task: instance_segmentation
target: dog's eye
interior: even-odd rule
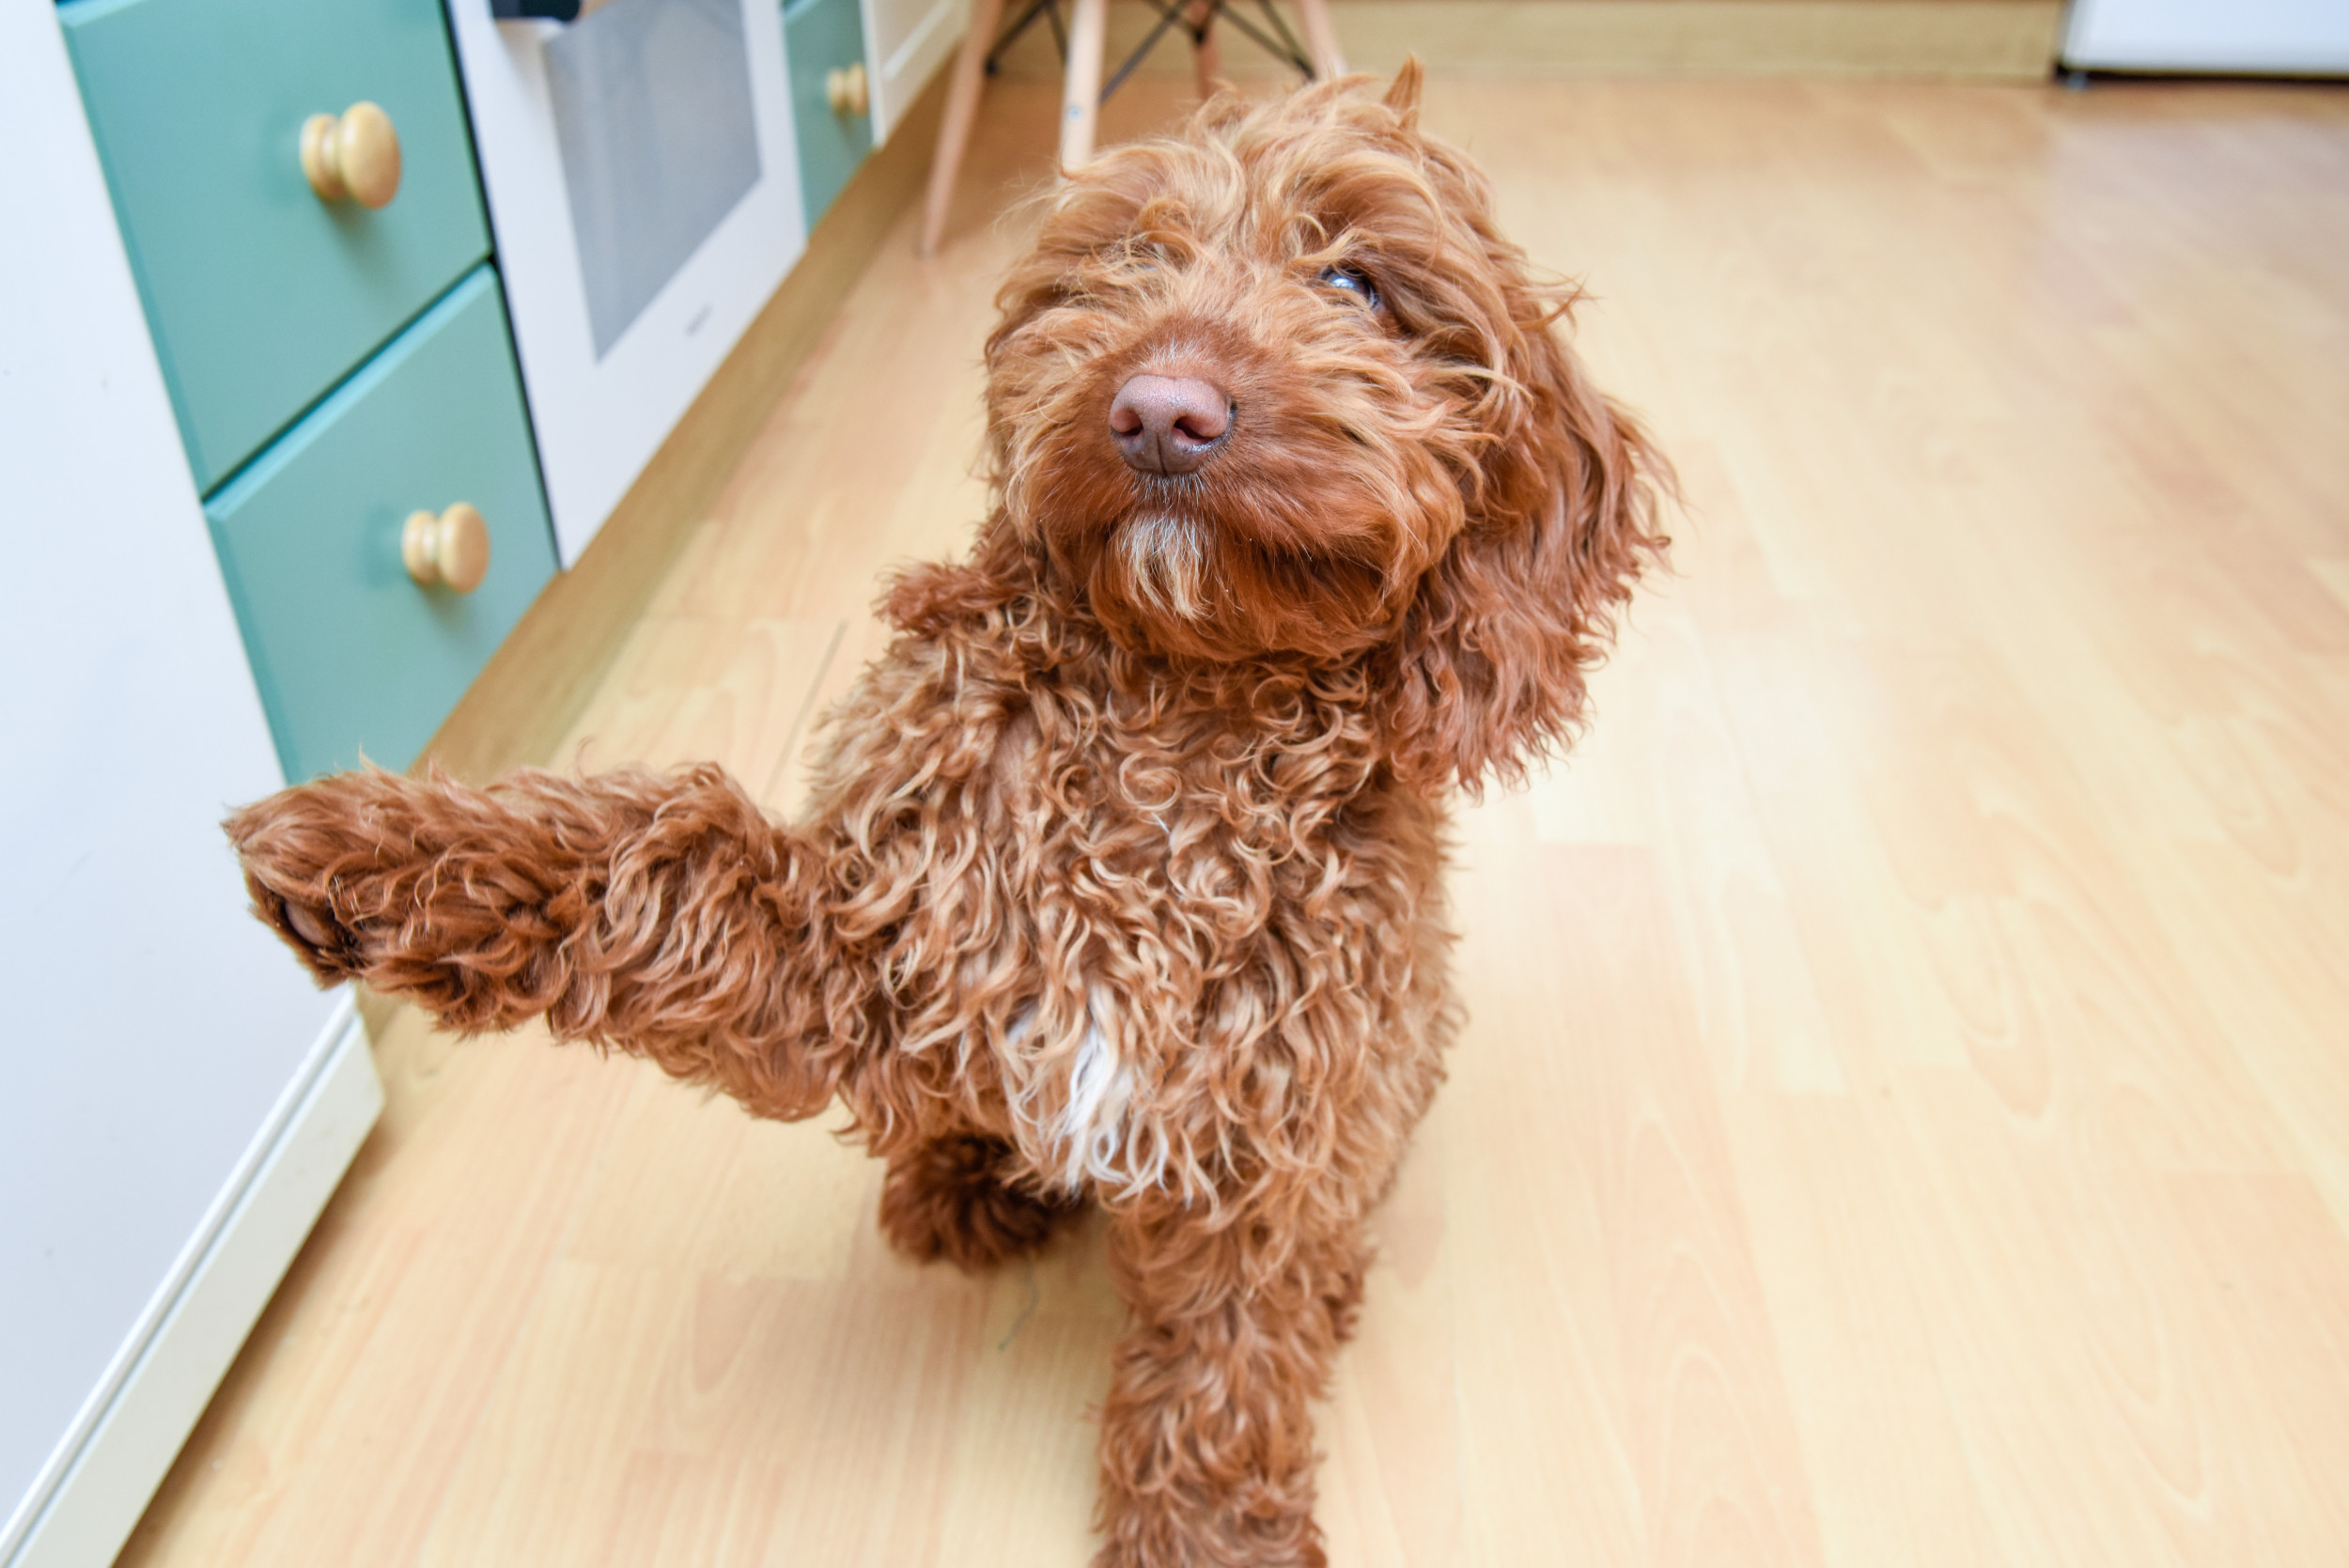
[[[1375,311],[1379,307],[1380,298],[1375,286],[1365,273],[1355,268],[1344,266],[1332,266],[1323,271],[1317,281],[1324,287],[1348,292],[1359,298],[1365,306]]]

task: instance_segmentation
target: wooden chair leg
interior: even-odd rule
[[[1347,74],[1347,67],[1324,0],[1296,0],[1317,78],[1327,80]]]
[[[1199,95],[1203,100],[1212,96],[1221,84],[1219,45],[1212,32],[1213,23],[1217,13],[1212,0],[1192,0],[1189,13],[1190,23],[1200,31],[1194,49],[1195,84]]]
[[[937,254],[953,198],[957,176],[967,150],[983,87],[986,59],[992,46],[1003,0],[973,0],[968,29],[956,63],[928,181],[917,254],[926,258]]]
[[[1106,40],[1106,0],[1075,0],[1069,32],[1060,140],[1060,163],[1064,171],[1072,170],[1091,160],[1096,137]]]

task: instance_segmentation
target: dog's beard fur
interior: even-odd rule
[[[1117,566],[1133,597],[1153,613],[1186,622],[1198,622],[1207,616],[1209,586],[1206,581],[1209,553],[1202,524],[1173,512],[1149,511],[1129,520],[1118,528],[1114,545]]]

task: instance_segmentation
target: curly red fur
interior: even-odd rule
[[[1002,1141],[947,1134],[914,1148],[890,1162],[879,1207],[880,1229],[902,1252],[924,1261],[947,1260],[969,1271],[1039,1251],[1061,1219],[1073,1212],[1077,1203],[1069,1194],[1033,1189],[1019,1183],[1017,1150]]]
[[[1584,719],[1586,679],[1641,567],[1662,549],[1654,497],[1666,477],[1637,425],[1590,386],[1557,330],[1573,290],[1536,280],[1494,226],[1481,177],[1415,126],[1416,70],[1381,100],[1342,82],[1256,109],[1219,98],[1180,138],[1115,149],[1062,183],[1006,287],[987,359],[994,503],[969,561],[906,571],[884,597],[897,637],[835,716],[805,819],[779,826],[714,768],[570,781],[522,772],[487,790],[363,772],[300,786],[229,819],[258,909],[326,980],[355,976],[476,1031],[544,1014],[556,1034],[642,1054],[769,1117],[805,1117],[837,1096],[889,1168],[882,1224],[905,1250],[974,1267],[1034,1249],[1081,1196],[1107,1209],[1112,1268],[1131,1312],[1102,1417],[1103,1564],[1319,1564],[1310,1410],[1361,1300],[1364,1223],[1437,1085],[1455,1018],[1446,992],[1440,831],[1449,793],[1512,777]],[[1194,474],[1130,469],[1109,437],[1111,399],[1135,374],[1200,378],[1231,393],[1230,437]]]

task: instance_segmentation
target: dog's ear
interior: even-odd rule
[[[1383,98],[1384,104],[1398,116],[1406,130],[1416,130],[1422,96],[1423,71],[1415,55],[1409,55],[1402,64]]]
[[[1383,715],[1397,769],[1430,791],[1455,783],[1473,798],[1487,778],[1517,783],[1530,763],[1569,737],[1585,715],[1587,676],[1603,657],[1636,578],[1670,545],[1658,526],[1659,495],[1673,492],[1672,473],[1635,419],[1594,388],[1547,318],[1562,313],[1568,294],[1525,323],[1505,354],[1507,376],[1488,427],[1492,444],[1463,529],[1424,576],[1392,645]]]

